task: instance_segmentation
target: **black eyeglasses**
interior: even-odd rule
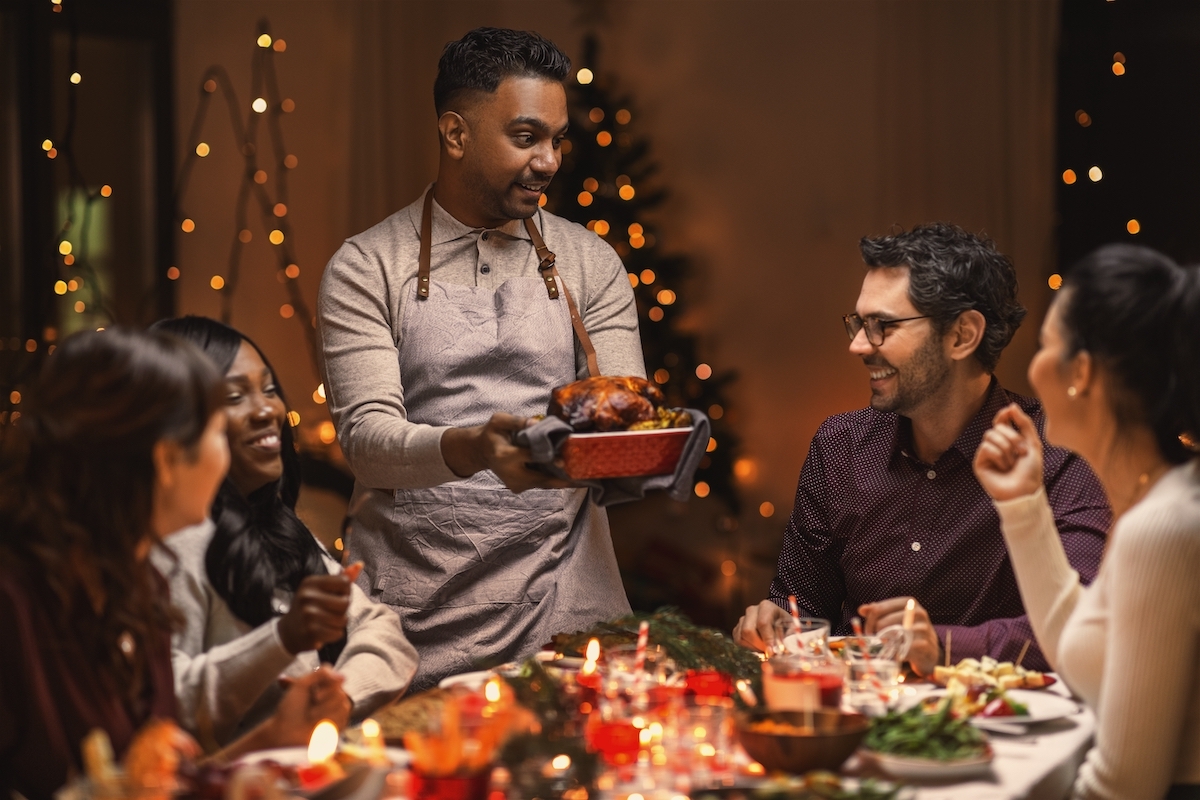
[[[856,314],[843,315],[843,320],[848,337],[853,341],[860,330],[865,330],[867,339],[870,344],[877,347],[882,345],[886,328],[901,323],[921,319],[930,318],[930,315],[924,315],[898,319],[881,319],[873,317],[863,318]]]

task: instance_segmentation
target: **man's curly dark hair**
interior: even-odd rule
[[[435,109],[440,116],[465,93],[474,92],[493,94],[503,79],[515,76],[531,76],[559,82],[564,80],[571,68],[571,61],[554,43],[533,32],[481,26],[469,32],[459,40],[448,43],[443,49],[434,86]]]
[[[1017,300],[1018,281],[1012,261],[997,250],[994,242],[986,237],[972,234],[955,225],[940,222],[917,226],[910,230],[879,237],[864,237],[860,242],[862,257],[869,268],[907,266],[910,271],[909,298],[919,313],[931,317],[940,334],[948,329],[962,313],[973,309],[979,311],[987,321],[984,336],[974,355],[989,373],[994,371],[1003,350],[1009,343],[1025,316],[1026,310]]]

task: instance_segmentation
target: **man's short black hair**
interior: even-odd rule
[[[562,82],[570,71],[571,61],[555,44],[534,32],[488,27],[480,27],[469,32],[459,40],[448,43],[443,49],[434,86],[435,109],[439,117],[465,92],[494,93],[503,79],[515,76],[532,76]]]
[[[910,270],[909,299],[920,314],[930,316],[939,332],[944,332],[964,311],[977,310],[985,317],[986,327],[983,339],[974,354],[988,372],[994,371],[1003,350],[1009,343],[1025,316],[1026,310],[1017,300],[1018,282],[1012,262],[997,250],[994,242],[984,236],[976,236],[957,226],[945,223],[933,223],[881,237],[864,237],[859,245],[865,263],[871,268],[907,266]]]

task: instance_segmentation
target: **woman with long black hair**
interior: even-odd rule
[[[214,368],[195,348],[172,337],[113,330],[75,334],[58,345],[22,404],[19,422],[0,423],[0,718],[0,798],[16,791],[30,800],[49,798],[84,767],[80,744],[92,729],[104,729],[119,757],[147,721],[176,716],[170,653],[171,627],[177,620],[168,603],[165,582],[146,557],[167,534],[203,519],[228,466],[222,384]],[[318,720],[335,713],[339,681],[324,669],[299,680],[272,717],[236,742],[225,754],[306,742]]]
[[[258,347],[236,330],[208,318],[192,316],[159,322],[156,326],[198,345],[225,378],[224,406],[232,466],[212,505],[211,520],[173,535],[166,543],[177,562],[158,561],[170,584],[173,604],[184,615],[186,627],[174,637],[173,660],[182,721],[208,746],[227,741],[271,712],[282,693],[280,676],[298,676],[328,662],[344,677],[345,709],[357,720],[402,694],[416,670],[417,653],[404,637],[398,616],[385,606],[370,601],[352,582],[357,566],[343,572],[294,512],[301,480],[285,399],[267,359]]]

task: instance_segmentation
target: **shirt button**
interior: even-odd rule
[[[481,273],[486,275],[490,273],[490,266],[486,264],[483,264],[480,269]]]
[[[936,472],[933,470],[929,470],[927,473],[927,478],[931,480],[935,479],[936,477]]]
[[[913,541],[911,545],[911,549],[915,552],[920,550],[921,546],[920,542]]]

